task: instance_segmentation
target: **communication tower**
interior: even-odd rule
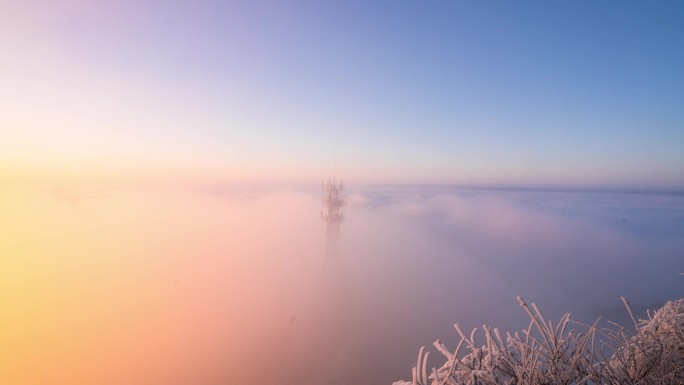
[[[351,312],[349,304],[348,293],[344,277],[344,263],[340,257],[339,238],[340,223],[344,221],[344,208],[347,203],[347,192],[344,184],[336,181],[335,157],[333,154],[333,179],[322,183],[322,201],[323,209],[321,213],[321,218],[326,224],[327,241],[326,248],[327,259],[325,258],[323,272],[327,290],[321,289],[318,293],[323,293],[325,301],[321,310],[322,314],[330,314],[330,328],[324,333],[332,338],[331,342],[337,351],[333,371],[329,383],[342,384],[350,383],[349,378],[349,363],[346,358],[345,349],[347,351],[350,331],[349,326],[349,319]]]
[[[345,187],[341,181],[338,185],[335,179],[335,159],[334,164],[333,180],[322,183],[322,195],[323,211],[320,218],[327,223],[327,251],[329,255],[337,255],[339,252],[339,228],[340,224],[344,219],[344,214],[343,209],[347,202],[347,195]]]

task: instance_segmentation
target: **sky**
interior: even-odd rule
[[[628,323],[618,296],[628,296],[638,316],[682,295],[681,266],[684,235],[684,3],[615,1],[527,2],[282,1],[0,0],[0,285],[0,383],[23,385],[62,384],[171,384],[280,383],[320,384],[346,369],[351,383],[386,383],[408,377],[419,347],[440,338],[453,348],[455,321],[467,329],[486,323],[511,331],[526,327],[527,319],[514,300],[517,294],[539,304],[551,320],[570,310],[579,320],[591,322],[597,316]],[[332,177],[334,158],[337,178],[346,180],[350,194],[335,269],[325,254],[325,228],[321,220],[320,180]]]
[[[681,2],[583,1],[567,2],[422,2],[116,1],[1,1],[0,12],[0,176],[4,179],[81,179],[182,180],[309,183],[329,176],[335,152],[338,172],[355,183],[450,183],[684,186],[684,6]]]

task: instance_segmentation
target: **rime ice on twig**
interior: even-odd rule
[[[526,384],[532,385],[553,384],[684,384],[684,299],[667,303],[646,320],[636,321],[626,298],[622,299],[634,323],[635,329],[633,334],[628,334],[625,328],[616,324],[617,329],[597,328],[598,319],[592,326],[571,320],[570,313],[564,315],[555,327],[552,322],[545,319],[536,305],[530,306],[519,296],[519,303],[532,320],[528,329],[514,334],[506,333],[506,343],[497,329],[484,326],[485,340],[483,345],[478,345],[475,340],[476,328],[468,338],[458,325],[454,325],[461,339],[453,354],[439,339],[432,344],[447,360],[440,368],[433,368],[428,379],[427,372],[428,353],[423,346],[419,352],[412,382],[398,381],[392,385],[475,385]],[[460,357],[459,352],[464,345],[470,350]],[[580,326],[582,331],[575,330],[570,326]]]

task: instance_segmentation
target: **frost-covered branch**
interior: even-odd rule
[[[546,319],[535,304],[529,305],[521,298],[517,299],[532,321],[526,330],[511,334],[507,332],[504,340],[497,328],[483,326],[484,340],[477,344],[477,328],[468,337],[458,325],[454,325],[461,340],[452,352],[439,339],[432,345],[447,359],[440,368],[432,368],[430,376],[427,369],[428,352],[421,348],[411,382],[399,381],[393,385],[472,385],[527,384],[531,385],[554,384],[612,384],[684,384],[684,299],[667,303],[646,320],[636,321],[626,299],[622,299],[634,323],[634,334],[629,334],[624,327],[614,324],[616,329],[598,328],[598,319],[592,326],[572,320],[570,314],[565,314],[556,325]]]

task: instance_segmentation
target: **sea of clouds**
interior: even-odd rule
[[[9,370],[4,376],[30,383],[49,377],[54,385],[82,379],[107,384],[328,383],[381,384],[408,377],[419,347],[440,338],[450,347],[456,342],[453,322],[467,329],[487,324],[514,331],[528,326],[526,317],[514,298],[519,295],[538,304],[548,318],[557,319],[567,311],[583,322],[599,318],[629,323],[619,297],[628,297],[639,317],[670,299],[684,297],[684,252],[684,194],[678,191],[634,191],[521,189],[493,189],[422,186],[350,188],[337,258],[327,254],[320,193],[317,189],[206,185],[202,186],[107,187],[61,186],[41,189],[3,190],[3,206],[16,223],[4,246],[2,266],[15,299],[32,292],[32,302],[46,313],[7,317],[6,335],[66,335],[45,349],[43,339],[31,340],[35,350],[44,352],[38,360],[29,353],[12,357],[15,369],[28,361],[50,375]],[[54,317],[55,322],[40,324],[27,322],[21,317]]]

